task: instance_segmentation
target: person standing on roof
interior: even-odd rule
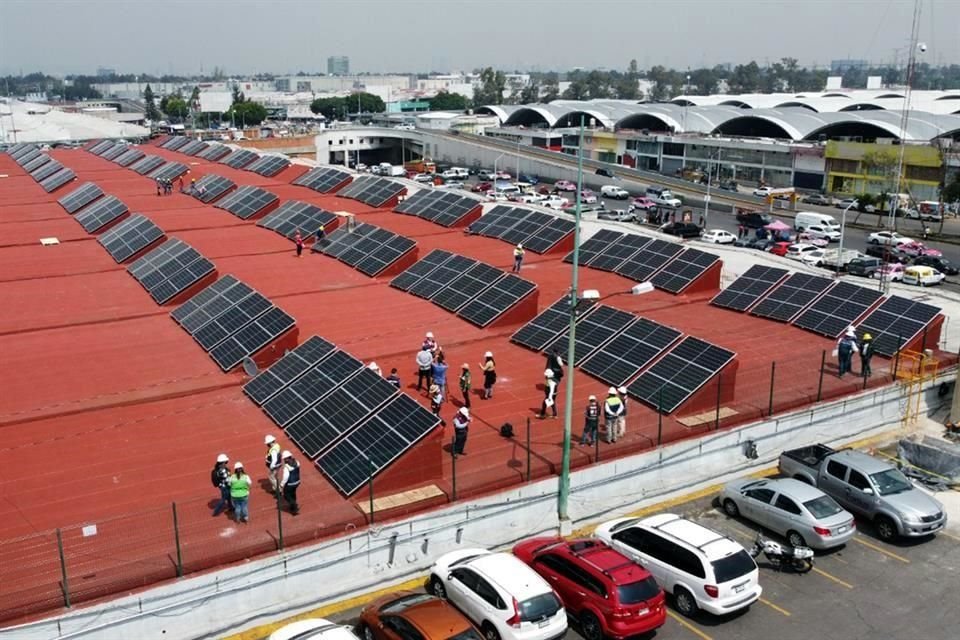
[[[620,428],[619,424],[623,414],[624,410],[623,404],[615,387],[608,388],[608,396],[604,404],[604,410],[606,437],[606,443],[611,444],[616,442]]]
[[[518,243],[514,249],[513,253],[514,259],[513,267],[512,271],[516,273],[520,272],[525,252],[521,243]]]
[[[220,493],[220,498],[215,507],[212,515],[215,517],[225,510],[233,510],[231,499],[229,480],[230,472],[228,467],[229,459],[226,454],[220,453],[217,458],[215,465],[211,472],[211,479],[213,486],[219,489]]]
[[[856,340],[855,329],[851,325],[840,339],[837,346],[838,366],[838,376],[841,378],[847,373],[852,370],[852,363],[853,353],[859,349]]]
[[[428,331],[425,336],[422,346],[427,348],[430,352],[431,356],[435,357],[439,348],[439,346],[435,338],[433,333]]]
[[[431,403],[431,412],[441,420],[441,425],[445,426],[446,422],[441,418],[440,413],[444,397],[442,391],[439,385],[435,384],[432,384],[429,389],[429,395]]]
[[[585,410],[585,423],[583,432],[579,444],[591,446],[596,442],[598,432],[600,412],[600,408],[595,395],[590,395],[587,406]]]
[[[869,377],[872,375],[871,360],[874,354],[873,341],[872,335],[869,333],[865,333],[862,338],[860,345],[859,352],[861,363],[861,374],[865,377]]]
[[[242,463],[238,461],[234,465],[234,473],[230,475],[228,481],[230,488],[230,494],[237,520],[244,523],[248,522],[249,515],[248,508],[249,495],[252,482],[251,478],[245,472]]]
[[[459,378],[459,385],[463,398],[463,406],[469,409],[470,407],[470,395],[472,384],[472,378],[468,363],[464,363],[461,368],[461,374]]]
[[[295,233],[294,240],[296,247],[296,254],[298,258],[302,257],[302,253],[304,245],[303,239],[298,228]]]
[[[552,413],[552,418],[557,418],[556,398],[557,388],[557,383],[554,377],[554,372],[550,369],[544,370],[544,395],[545,395],[538,418],[543,419],[547,418],[547,410],[550,409]]]
[[[265,463],[267,470],[273,493],[277,494],[278,488],[278,482],[277,475],[281,466],[281,461],[280,457],[281,451],[280,446],[275,437],[271,435],[266,435],[264,441],[267,451],[265,457]]]
[[[428,391],[432,383],[432,372],[433,358],[428,345],[424,343],[421,348],[416,357],[416,361],[418,368],[418,376],[417,391],[420,392],[425,381]]]
[[[442,395],[443,394],[445,398],[448,394],[448,390],[446,380],[448,366],[445,362],[445,359],[441,351],[437,356],[434,363],[432,365],[432,379],[434,384],[440,387]]]
[[[488,399],[492,398],[494,385],[497,379],[496,364],[491,350],[484,353],[484,360],[480,365],[483,375],[483,379],[484,385],[483,390],[482,399]]]
[[[467,439],[470,420],[469,409],[465,407],[461,407],[458,411],[454,418],[453,424],[454,428],[454,439],[452,447],[452,453],[454,456],[467,454],[464,450]]]
[[[281,455],[282,466],[282,475],[280,483],[283,498],[289,506],[292,515],[296,516],[299,512],[299,506],[297,502],[297,492],[300,482],[300,466],[299,462],[295,460],[289,451],[283,451]]]
[[[184,193],[184,180],[182,175],[177,178],[178,188],[180,193]]]
[[[547,356],[546,364],[546,368],[552,370],[554,374],[554,379],[559,386],[564,374],[563,369],[563,361],[559,353],[558,347],[554,346],[551,351]]]
[[[162,190],[163,188],[161,180],[158,178],[155,180],[156,184],[156,195],[159,196],[162,194]]]
[[[195,177],[191,179],[190,188],[190,194],[192,195],[196,195],[196,185],[197,181]]]
[[[617,388],[618,396],[619,396],[623,407],[623,411],[618,423],[619,430],[616,438],[622,438],[625,436],[626,428],[626,423],[628,412],[628,396],[627,389],[624,385]]]
[[[324,240],[325,236],[325,230],[324,225],[321,224],[318,229],[316,233],[316,242],[319,244]]]

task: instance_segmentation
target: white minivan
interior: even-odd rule
[[[821,213],[800,211],[796,214],[794,222],[794,228],[799,232],[805,231],[812,225],[831,229],[839,234],[840,230],[840,225],[831,215]]]
[[[442,172],[441,177],[445,179],[453,179],[464,180],[469,177],[469,173],[467,169],[460,167],[452,167]]]

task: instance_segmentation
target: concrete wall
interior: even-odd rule
[[[372,529],[328,542],[279,554],[210,574],[185,579],[53,619],[0,631],[0,640],[67,638],[212,638],[367,591],[422,575],[439,555],[455,549],[470,547],[504,548],[523,538],[557,530],[556,501],[557,479],[552,478]],[[577,471],[571,478],[570,514],[575,527],[627,513],[645,502],[688,491],[721,477],[772,464],[783,449],[821,442],[836,444],[894,430],[900,425],[901,388],[892,386],[782,416],[733,431],[715,433]],[[748,460],[743,453],[746,440],[755,440],[760,459]],[[927,389],[921,409],[938,404],[935,385]]]

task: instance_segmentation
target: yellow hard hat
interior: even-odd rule
[[[866,333],[863,335],[863,339],[866,340],[872,340],[872,335],[868,333]]]

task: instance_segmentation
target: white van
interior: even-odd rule
[[[452,167],[444,171],[441,175],[444,179],[455,179],[464,180],[469,177],[469,173],[467,169],[460,167]]]
[[[831,229],[838,232],[840,231],[840,226],[833,216],[821,213],[800,211],[796,214],[794,222],[794,228],[799,232],[806,230],[812,225]]]
[[[494,185],[495,192],[509,197],[514,196],[519,196],[522,192],[520,188],[515,184],[509,183],[499,182]]]

